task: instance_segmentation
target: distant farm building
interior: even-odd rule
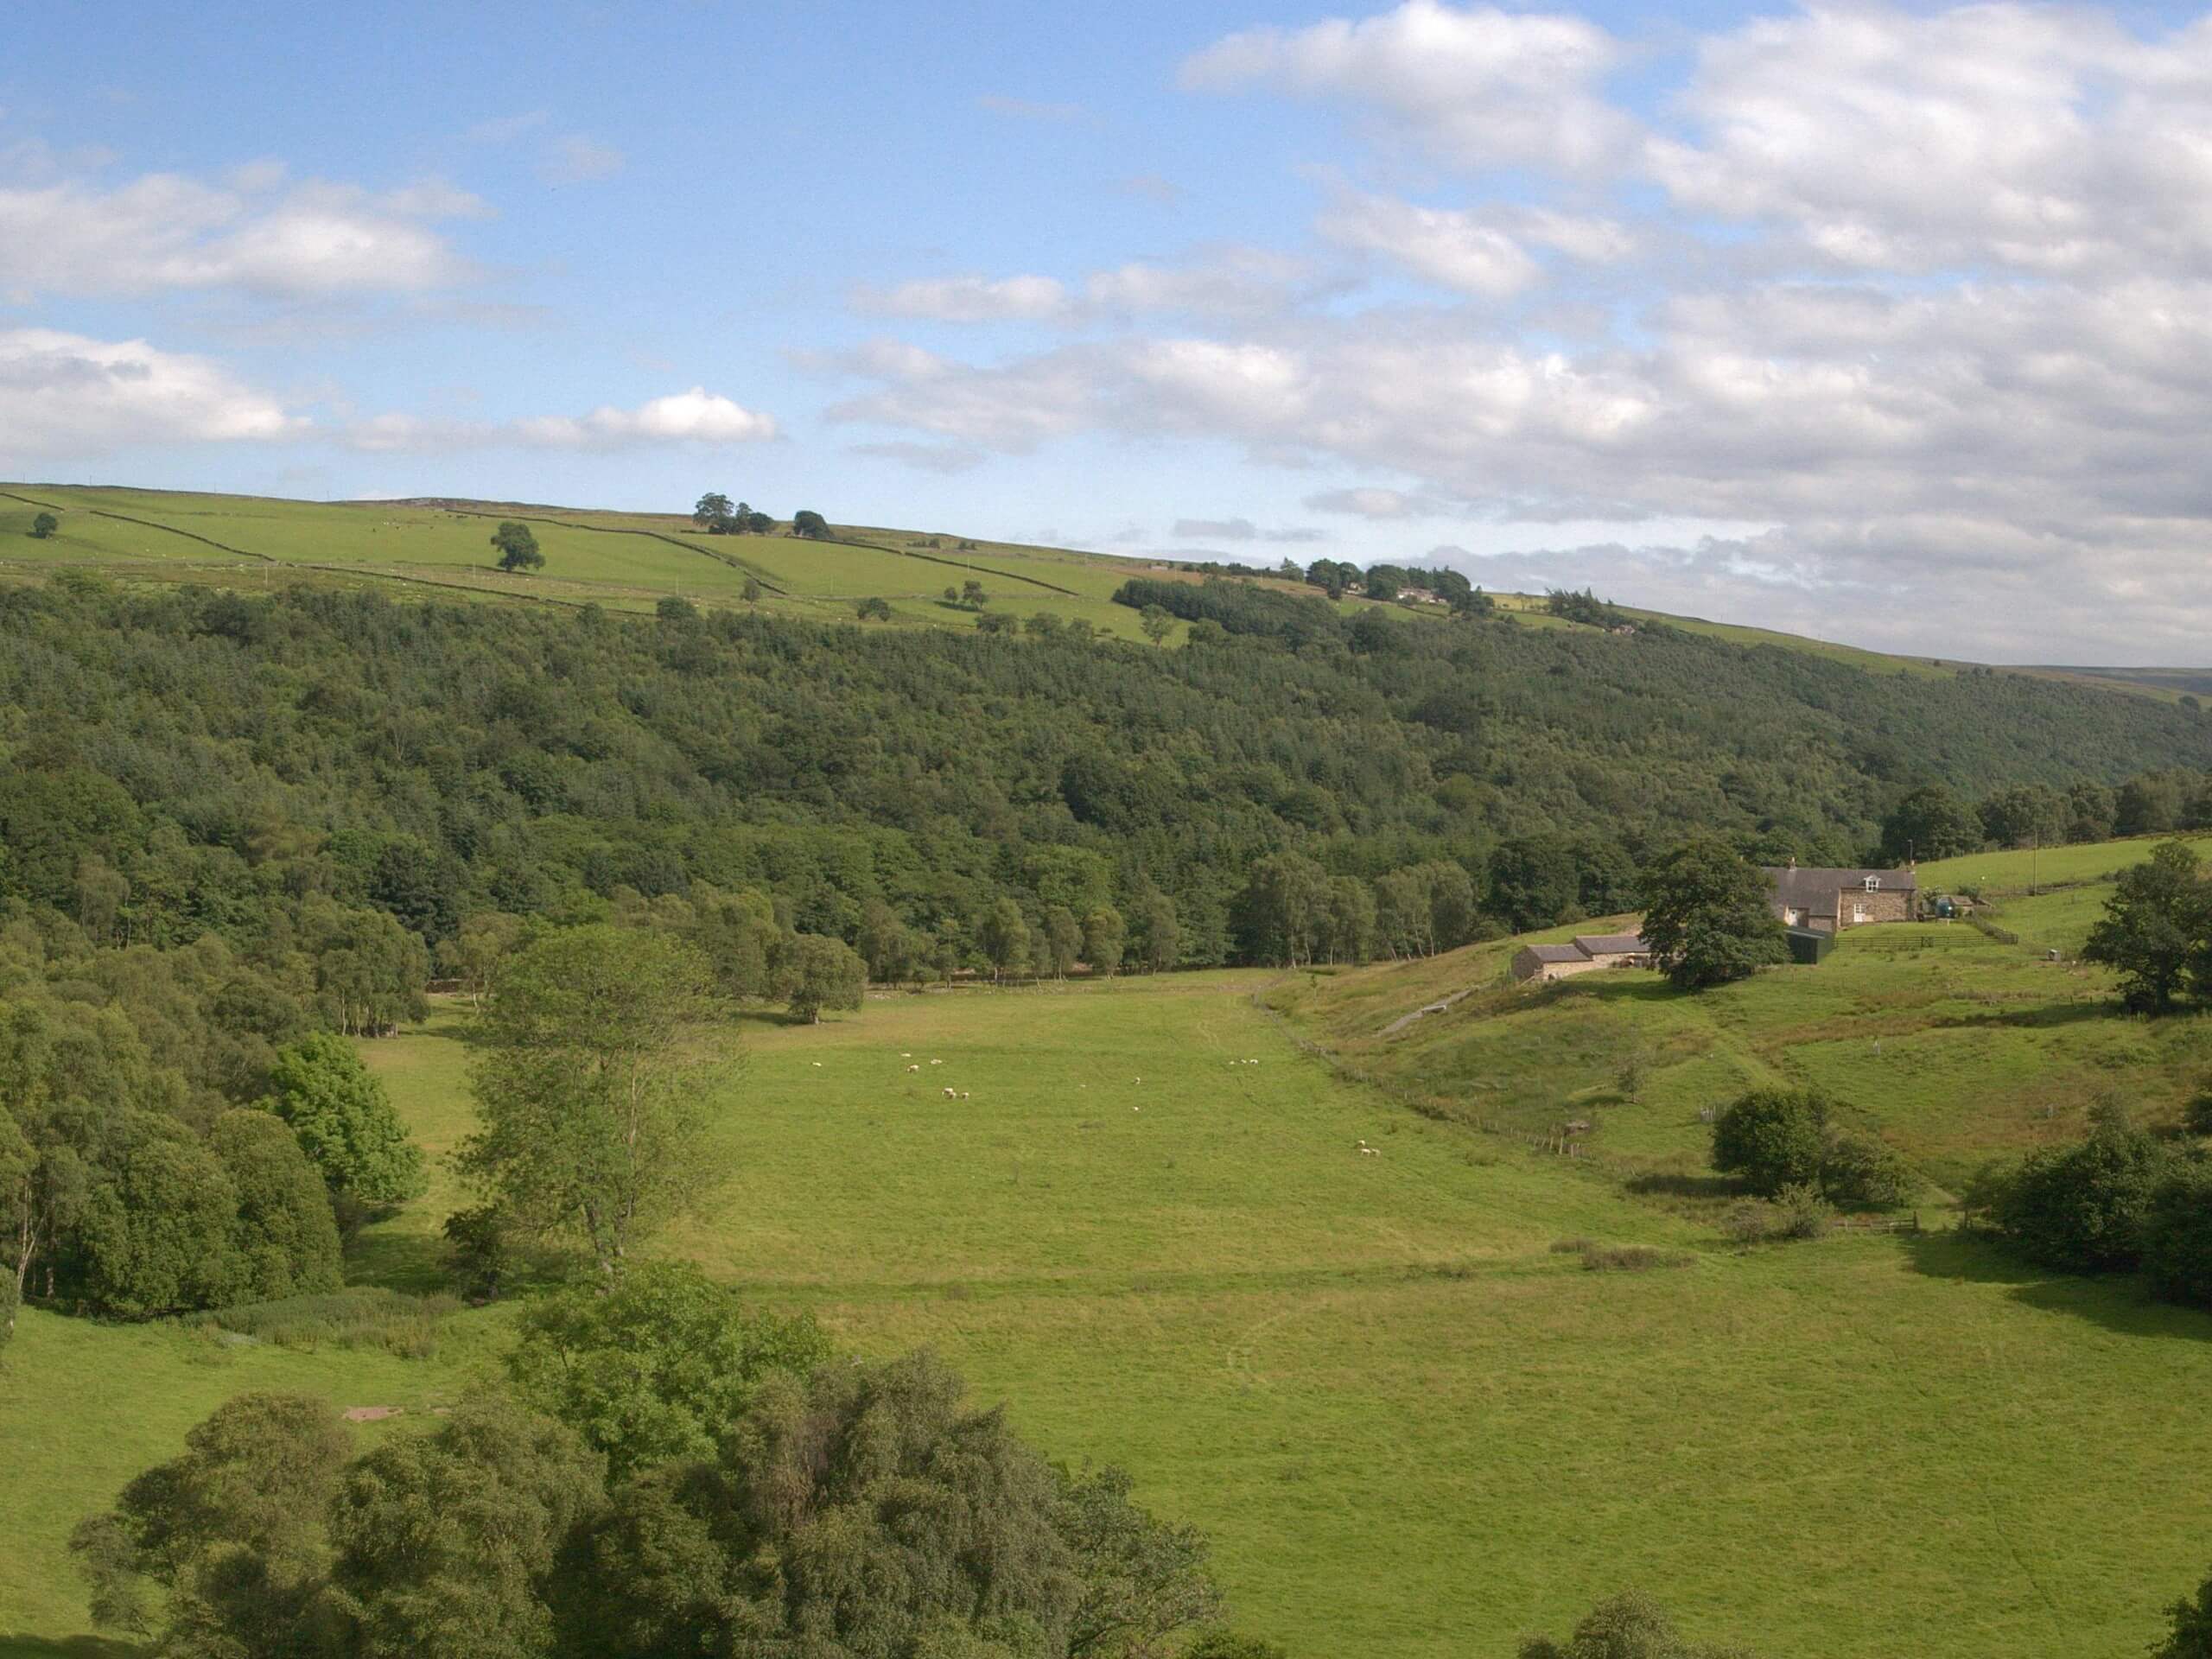
[[[1423,604],[1442,604],[1446,602],[1440,594],[1430,588],[1416,587],[1408,587],[1398,589],[1395,596],[1398,601]]]
[[[1876,869],[1798,867],[1794,864],[1764,870],[1775,887],[1770,902],[1777,918],[1787,927],[1833,935],[1852,926],[1914,919],[1917,890],[1914,869]]]
[[[1567,944],[1542,944],[1526,946],[1515,955],[1511,965],[1514,976],[1520,980],[1551,981],[1599,969],[1618,967],[1649,967],[1652,963],[1649,946],[1639,934],[1580,935]]]

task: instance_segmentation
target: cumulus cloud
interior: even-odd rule
[[[1838,265],[1867,270],[1922,271],[1983,262],[2057,276],[2158,270],[2204,275],[2212,262],[2212,16],[2145,40],[2107,12],[1993,3],[1920,15],[1879,6],[1814,6],[1796,16],[1760,19],[1700,43],[1695,73],[1677,99],[1685,130],[1648,139],[1644,167],[1684,208],[1789,228],[1803,249]]]
[[[912,280],[885,289],[862,285],[851,295],[853,308],[864,315],[957,323],[1046,321],[1080,327],[1137,315],[1173,314],[1211,318],[1249,317],[1300,303],[1330,290],[1331,281],[1307,259],[1265,249],[1231,245],[1203,249],[1180,263],[1135,261],[1091,273],[1073,288],[1052,277],[1031,273],[996,278],[973,274]]]
[[[1384,254],[1423,278],[1443,286],[1490,299],[1508,299],[1531,285],[1540,274],[1537,264],[1515,239],[1469,212],[1432,208],[1384,197],[1345,191],[1316,226],[1321,236],[1338,245]]]
[[[264,441],[294,435],[308,425],[272,395],[244,384],[223,366],[206,358],[161,350],[141,340],[109,342],[48,328],[0,329],[0,458],[104,454],[125,447],[162,443]]]
[[[112,188],[76,176],[0,185],[0,292],[24,303],[41,296],[101,296],[143,295],[167,289],[238,289],[268,296],[308,299],[367,293],[421,293],[463,283],[474,273],[432,226],[437,220],[480,215],[486,210],[478,198],[435,179],[385,193],[315,180],[284,188],[281,167],[264,162],[236,170],[220,185],[174,174],[149,174]]]
[[[565,450],[611,451],[673,444],[717,446],[768,440],[777,436],[778,427],[772,416],[744,409],[729,399],[696,385],[689,391],[653,399],[631,410],[606,405],[581,416],[544,416],[482,423],[431,420],[400,414],[388,414],[359,422],[346,430],[346,440],[354,448],[372,452],[506,447]]]
[[[1230,35],[1185,61],[1179,79],[1186,89],[1221,92],[1260,88],[1348,103],[1402,128],[1431,152],[1456,164],[1476,168],[1521,165],[1579,172],[1598,168],[1622,153],[1635,139],[1637,124],[1604,100],[1601,84],[1622,58],[1621,47],[1606,31],[1580,17],[1557,14],[1515,14],[1484,6],[1458,8],[1427,0],[1409,0],[1394,10],[1358,21],[1332,19],[1302,29],[1260,28]]]

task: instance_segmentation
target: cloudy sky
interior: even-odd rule
[[[337,497],[447,493],[671,509],[714,487],[769,509],[1154,554],[1447,561],[1497,589],[1586,583],[1621,600],[1951,658],[2202,664],[2212,600],[2212,18],[2194,7],[1614,6],[1554,13],[1414,1],[1385,10],[1255,0],[1102,3],[500,5],[14,7],[0,63],[0,476]]]

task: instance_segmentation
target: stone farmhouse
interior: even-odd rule
[[[1853,925],[1913,920],[1918,895],[1914,868],[1888,869],[1799,868],[1794,862],[1785,868],[1768,868],[1764,872],[1775,885],[1770,904],[1777,917],[1789,927],[1835,935]]]
[[[1639,934],[1579,935],[1569,943],[1560,944],[1540,944],[1525,946],[1515,955],[1510,967],[1515,979],[1524,981],[1551,981],[1599,969],[1616,967],[1647,967],[1652,964],[1649,946]]]

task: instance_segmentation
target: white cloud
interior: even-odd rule
[[[148,444],[264,441],[295,435],[308,425],[271,395],[246,385],[218,364],[205,358],[162,351],[143,340],[105,341],[48,328],[0,329],[0,458],[103,454],[122,448]]]
[[[1620,154],[1634,139],[1637,124],[1603,100],[1598,88],[1622,56],[1619,46],[1605,30],[1578,16],[1513,13],[1488,7],[1458,8],[1427,0],[1409,0],[1392,11],[1356,22],[1335,18],[1300,29],[1259,28],[1229,36],[1185,61],[1179,82],[1192,91],[1233,91],[1258,87],[1346,102],[1402,126],[1428,150],[1453,163],[1473,168],[1520,165],[1578,172],[1597,168]]]
[[[1991,3],[1920,16],[1879,5],[1814,6],[1795,16],[1760,19],[1700,43],[1696,72],[1677,100],[1686,132],[1649,140],[1645,166],[1683,207],[1789,228],[1806,251],[1836,264],[1869,270],[1918,271],[1987,263],[2060,276],[2150,270],[2203,273],[2212,265],[2212,16],[2155,39],[2130,34],[2108,12]]]
[[[79,177],[0,187],[0,292],[26,303],[38,296],[104,296],[227,288],[283,297],[320,297],[357,293],[418,293],[463,283],[473,273],[429,222],[485,212],[478,199],[435,179],[382,194],[352,186],[310,181],[282,191],[283,169],[272,162],[237,168],[221,187],[177,175],[151,174],[111,188]]]
[[[1493,300],[1509,299],[1533,284],[1541,274],[1538,264],[1515,239],[1469,212],[1426,207],[1389,198],[1345,191],[1316,224],[1321,236],[1338,245],[1384,254],[1427,280],[1456,290]]]
[[[1025,275],[995,280],[974,275],[912,281],[885,290],[862,287],[852,296],[855,308],[867,314],[953,322],[976,322],[1012,320],[1046,320],[1062,315],[1069,306],[1064,285],[1047,276]]]
[[[582,416],[543,416],[495,423],[450,422],[390,413],[359,423],[346,430],[346,441],[357,448],[375,452],[509,447],[563,450],[609,451],[679,443],[719,446],[775,438],[778,427],[772,416],[744,409],[729,399],[696,386],[689,391],[653,399],[631,410],[606,405]]]
[[[1196,257],[1180,264],[1137,261],[1090,275],[1082,288],[1092,319],[1103,315],[1163,313],[1211,318],[1252,317],[1295,305],[1327,291],[1331,283],[1307,260],[1265,249],[1237,245],[1225,245],[1199,251]]]
[[[892,461],[920,470],[951,475],[971,471],[988,459],[982,450],[965,445],[891,442],[851,445],[852,453]]]
[[[1275,543],[1307,543],[1326,539],[1325,532],[1307,527],[1287,526],[1263,529],[1247,518],[1237,517],[1224,519],[1178,518],[1173,523],[1173,534],[1179,538],[1205,542],[1247,542],[1262,541]]]
[[[579,132],[561,136],[550,145],[539,166],[540,176],[549,184],[560,185],[602,181],[620,174],[627,163],[624,151]]]

